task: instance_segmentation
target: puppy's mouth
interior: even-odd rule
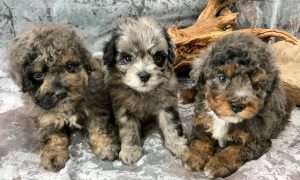
[[[45,95],[41,96],[35,96],[34,100],[36,104],[37,104],[41,107],[46,110],[49,110],[57,106],[58,103],[61,102],[66,101],[67,96],[67,92],[65,91],[58,91],[55,93],[46,93]]]
[[[150,87],[148,83],[142,83],[141,86],[136,87],[135,89],[140,92],[148,92],[152,90],[153,88],[154,87]]]

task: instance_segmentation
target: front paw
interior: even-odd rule
[[[198,154],[188,149],[183,153],[182,158],[182,163],[184,168],[189,171],[201,171],[204,166],[206,162],[206,160]]]
[[[69,158],[69,154],[67,150],[60,150],[62,151],[54,150],[43,150],[45,151],[41,151],[40,157],[41,159],[41,163],[44,168],[50,171],[56,172],[63,168],[64,168],[65,165]]]
[[[124,148],[123,146],[119,154],[119,157],[125,164],[130,165],[134,164],[136,162],[140,159],[143,154],[143,149],[141,147],[135,146],[125,146]]]
[[[220,177],[224,177],[228,176],[233,173],[228,167],[227,168],[223,162],[217,157],[213,157],[208,163],[207,162],[204,168],[204,172],[207,177],[212,178]]]
[[[94,154],[103,160],[109,159],[107,160],[113,160],[117,158],[120,150],[120,146],[114,134],[112,134],[104,133],[98,130],[99,131],[93,131],[89,133],[89,137],[91,148]]]
[[[104,160],[108,159],[109,160],[113,160],[117,158],[118,156],[118,154],[120,150],[120,146],[117,144],[108,144],[110,145],[99,146],[95,148],[94,146],[94,148],[92,147],[93,152],[101,159]]]
[[[182,158],[182,156],[185,151],[188,148],[186,144],[187,144],[187,140],[185,138],[181,137],[173,137],[175,138],[171,140],[173,141],[166,141],[165,145],[172,153],[173,154],[178,158]]]

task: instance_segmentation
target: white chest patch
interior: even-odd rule
[[[219,145],[222,147],[224,146],[226,142],[225,138],[229,128],[229,123],[227,121],[220,118],[212,111],[209,111],[208,113],[212,118],[213,122],[212,123],[212,130],[211,128],[212,135],[214,139],[218,140]]]
[[[82,126],[81,125],[77,123],[77,119],[78,120],[76,115],[72,115],[69,119],[69,123],[70,127],[74,127],[80,129],[82,129]]]

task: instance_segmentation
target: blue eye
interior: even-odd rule
[[[218,79],[220,83],[225,83],[229,80],[228,79],[225,75],[222,75],[218,76]]]

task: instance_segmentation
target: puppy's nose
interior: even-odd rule
[[[235,103],[231,103],[230,105],[232,110],[236,113],[241,112],[245,107],[245,105],[243,104]]]
[[[67,97],[67,90],[65,88],[62,88],[58,89],[55,93],[55,97],[59,99],[65,99],[63,98]]]
[[[141,71],[138,75],[140,78],[142,82],[146,82],[150,79],[151,75],[151,74],[144,71],[142,73]]]

